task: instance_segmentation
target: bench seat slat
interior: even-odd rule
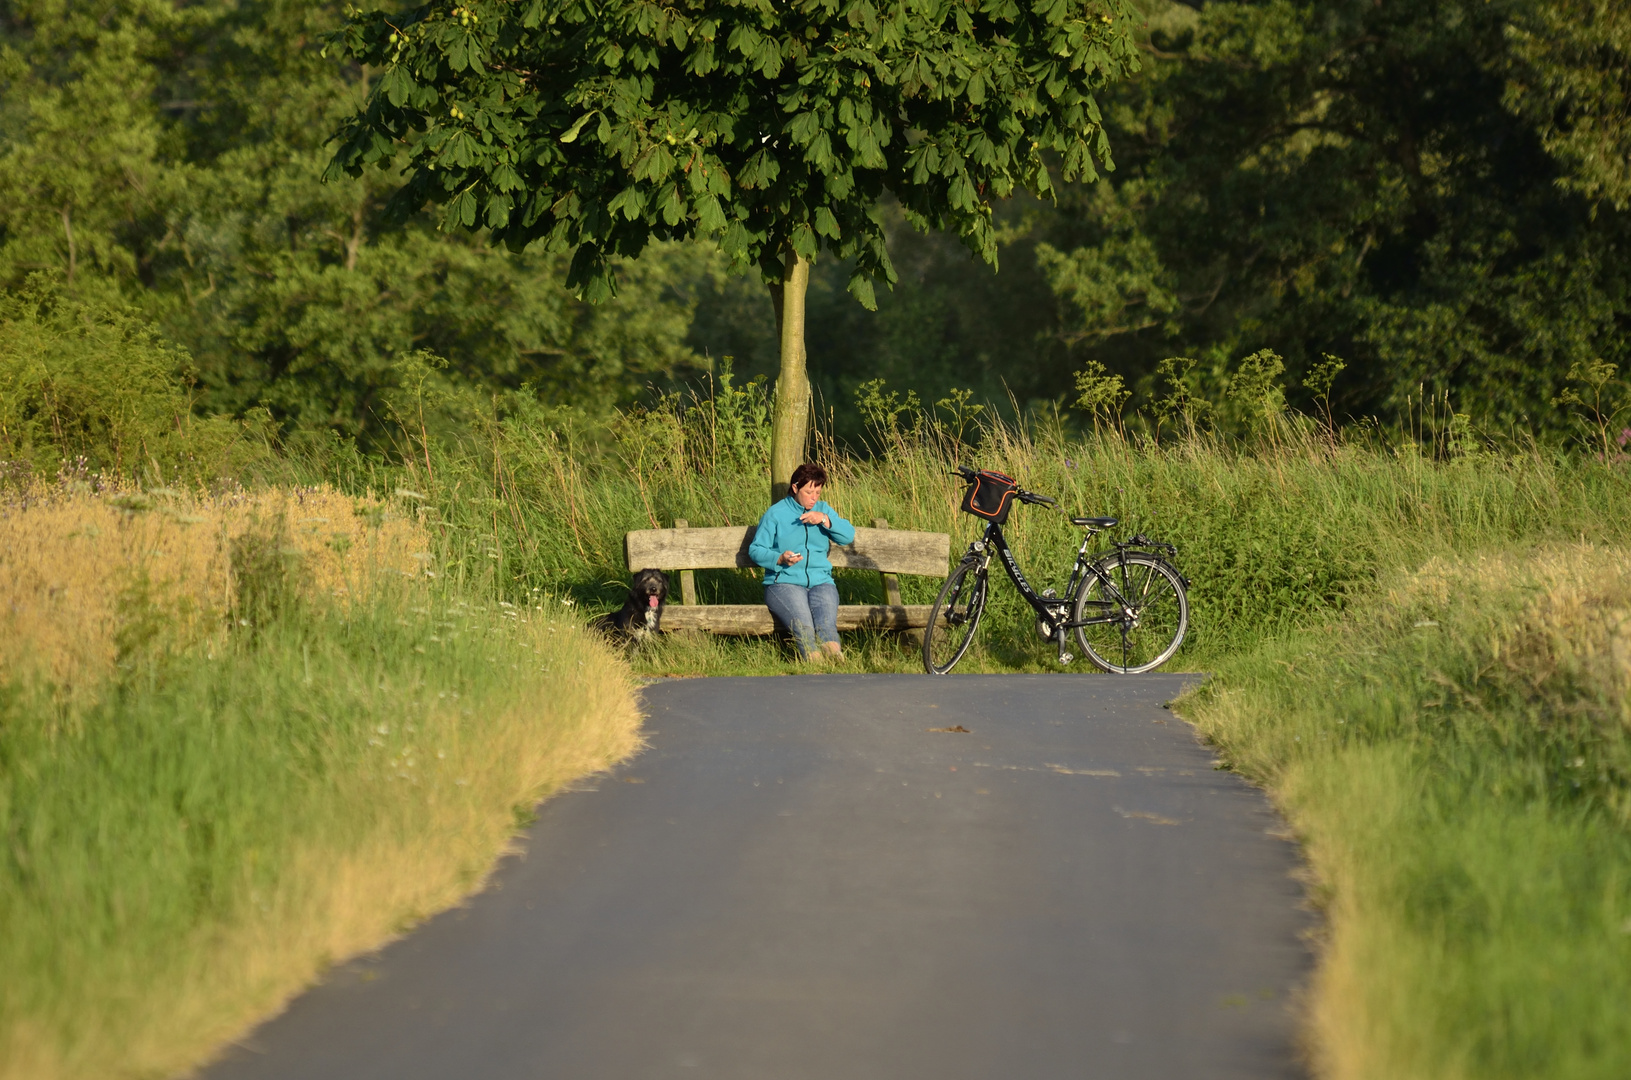
[[[768,609],[762,605],[717,605],[666,606],[661,623],[665,632],[690,630],[742,636],[772,634],[775,625]],[[926,627],[931,605],[840,605],[837,614],[838,630],[877,629],[912,629]]]
[[[626,533],[626,559],[630,572],[649,567],[667,570],[750,568],[756,566],[747,555],[755,527],[751,526],[641,530]],[[833,567],[940,577],[948,573],[950,542],[948,534],[857,527],[853,545],[831,547],[829,556]]]

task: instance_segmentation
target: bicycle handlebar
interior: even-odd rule
[[[1057,507],[1057,503],[1054,499],[1016,487],[1015,494],[1020,501],[1033,504]],[[959,476],[966,481],[972,482],[978,475],[976,471],[961,465],[955,465],[950,475]]]

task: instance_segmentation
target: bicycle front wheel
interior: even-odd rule
[[[1090,573],[1078,591],[1070,621],[1105,620],[1076,628],[1076,638],[1090,661],[1106,672],[1128,674],[1151,671],[1175,655],[1187,632],[1188,604],[1182,577],[1165,561],[1143,552],[1115,553],[1097,564],[1098,573]]]
[[[923,659],[926,672],[932,674],[946,674],[958,663],[971,645],[985,606],[987,581],[977,560],[967,560],[956,567],[944,584],[931,610],[924,634]]]

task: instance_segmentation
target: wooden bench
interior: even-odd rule
[[[664,631],[689,630],[728,635],[757,635],[774,633],[774,620],[764,604],[698,604],[694,570],[758,568],[747,553],[756,527],[690,528],[685,520],[677,520],[673,529],[636,530],[625,534],[625,556],[631,573],[649,567],[680,575],[680,596],[671,596],[661,621]],[[883,604],[839,606],[837,624],[839,630],[906,630],[926,627],[931,605],[904,605],[897,575],[910,574],[943,578],[948,571],[950,537],[946,534],[890,530],[885,519],[874,519],[874,528],[857,528],[854,543],[843,546],[833,545],[828,556],[834,568],[878,571],[882,579]]]

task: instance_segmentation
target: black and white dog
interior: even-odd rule
[[[646,567],[635,574],[628,597],[620,610],[601,617],[594,622],[594,627],[610,635],[639,641],[648,634],[661,632],[661,617],[669,590],[668,578],[661,570]]]

